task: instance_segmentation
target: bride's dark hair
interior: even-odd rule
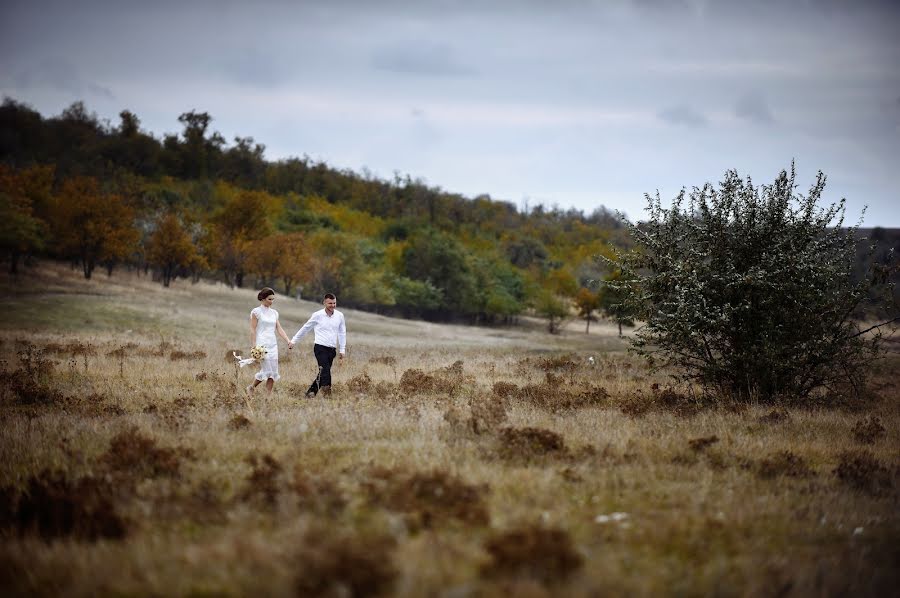
[[[267,297],[275,294],[274,290],[268,287],[265,287],[259,291],[258,296],[257,296],[259,301],[263,300]]]

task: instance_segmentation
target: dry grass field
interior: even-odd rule
[[[629,355],[611,325],[594,325],[589,336],[575,320],[560,335],[548,336],[537,321],[511,329],[439,325],[391,319],[347,309],[349,356],[334,372],[334,395],[308,400],[301,397],[316,369],[309,336],[281,364],[282,378],[272,395],[242,396],[254,368],[236,369],[230,351],[247,351],[249,311],[257,304],[254,290],[178,281],[169,289],[127,272],[87,281],[65,266],[46,264],[17,280],[2,279],[0,434],[0,593],[4,596],[633,596],[686,595],[750,596],[897,595],[900,580],[900,354],[878,363],[864,404],[832,397],[827,408],[798,405],[736,405],[702,403]],[[275,306],[291,335],[319,305],[278,296]]]

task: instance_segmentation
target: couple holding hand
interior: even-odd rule
[[[260,370],[256,373],[254,382],[245,390],[251,395],[257,386],[265,381],[267,391],[271,392],[275,381],[279,380],[277,334],[287,342],[289,350],[311,330],[314,330],[314,353],[318,366],[318,373],[306,393],[307,398],[314,398],[320,389],[324,395],[331,395],[331,366],[335,357],[344,358],[346,346],[346,327],[343,314],[336,309],[336,297],[330,293],[325,294],[323,300],[324,308],[313,313],[292,339],[288,338],[280,323],[278,312],[271,307],[276,297],[273,289],[266,287],[257,294],[260,305],[251,311],[250,318],[251,342],[253,346],[264,346],[268,352],[260,361]]]

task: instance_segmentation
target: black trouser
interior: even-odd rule
[[[331,367],[337,353],[336,348],[314,344],[314,354],[318,364],[319,369],[317,377],[312,383],[307,392],[317,393],[320,388],[327,386],[331,386]]]

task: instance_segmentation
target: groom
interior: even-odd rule
[[[306,393],[306,398],[314,398],[320,389],[328,397],[331,393],[331,365],[339,350],[339,358],[343,360],[346,347],[346,329],[344,316],[341,312],[336,310],[336,296],[328,292],[324,297],[323,302],[324,308],[313,313],[309,319],[292,338],[288,346],[289,350],[311,330],[314,330],[314,353],[320,371]]]

